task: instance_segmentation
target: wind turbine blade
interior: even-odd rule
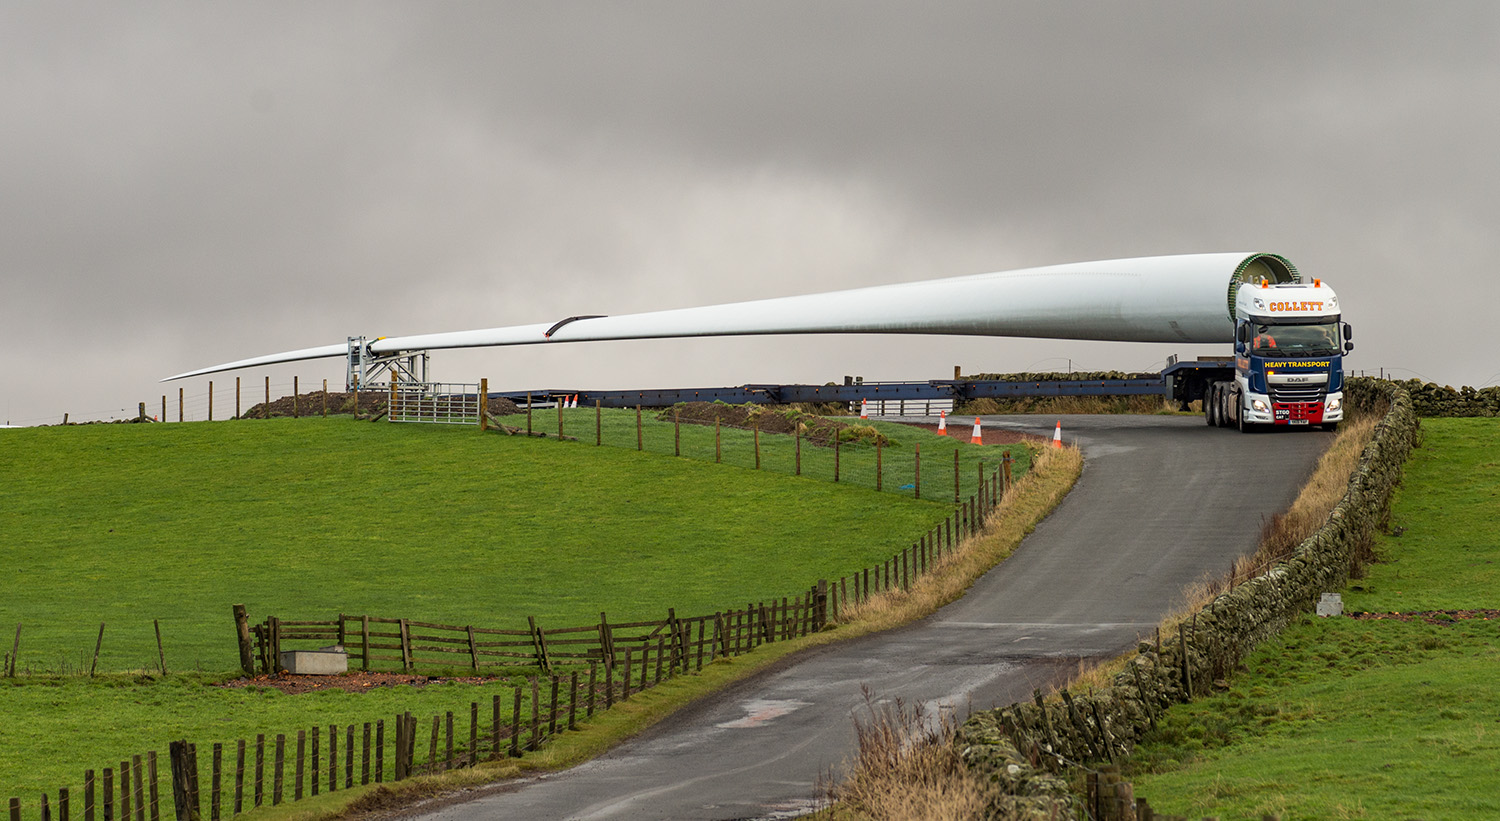
[[[257,366],[340,356],[346,356],[349,346],[344,343],[297,350],[283,353],[260,356],[187,372],[164,378],[162,382],[170,381],[219,372]]]
[[[1165,256],[1069,264],[720,305],[616,316],[570,317],[562,322],[385,338],[369,343],[369,350],[378,354],[420,350],[634,339],[783,334],[858,333],[940,334],[1150,342],[1219,343],[1232,341],[1233,325],[1229,309],[1239,280],[1266,275],[1283,282],[1297,278],[1295,268],[1283,258],[1271,254],[1217,253]],[[267,356],[188,372],[173,379],[257,365],[343,355],[346,346],[338,345]]]

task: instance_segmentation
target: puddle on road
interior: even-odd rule
[[[808,702],[793,700],[754,699],[744,702],[741,706],[747,714],[742,718],[733,721],[716,724],[716,727],[728,729],[745,729],[761,727],[804,706],[808,706]]]

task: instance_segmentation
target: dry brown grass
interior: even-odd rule
[[[909,707],[901,701],[881,703],[866,689],[866,718],[856,718],[858,750],[851,777],[826,791],[829,799],[836,802],[823,817],[830,819],[866,819],[874,821],[962,821],[983,817],[992,789],[987,783],[968,774],[953,742],[958,722],[952,715],[929,716],[919,707]]]
[[[1058,449],[1047,448],[1037,452],[1031,469],[1007,490],[987,524],[978,534],[963,541],[954,550],[934,563],[933,571],[914,581],[909,590],[894,589],[877,594],[866,602],[846,608],[840,615],[840,623],[852,623],[871,630],[882,630],[902,624],[956,599],[980,576],[1010,555],[1035,525],[1057,505],[1071,488],[1082,468],[1082,454],[1076,447]]]
[[[992,787],[967,772],[951,742],[958,723],[953,715],[934,717],[900,703],[878,705],[867,690],[868,718],[856,722],[858,751],[848,779],[825,790],[832,805],[814,817],[831,821],[917,821],[983,818]],[[932,611],[961,595],[977,578],[1013,552],[1027,534],[1064,498],[1082,469],[1082,453],[1075,447],[1043,450],[1036,455],[1031,470],[1004,494],[996,511],[982,532],[964,541],[907,591],[895,590],[876,595],[870,602],[847,609],[841,616],[860,631],[885,629]]]

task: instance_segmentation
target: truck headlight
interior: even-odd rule
[[[1325,410],[1328,412],[1336,411],[1340,409],[1341,405],[1341,399],[1337,397],[1328,399]]]
[[[1253,399],[1251,405],[1253,410],[1263,413],[1268,411],[1268,407],[1266,403],[1259,399]]]

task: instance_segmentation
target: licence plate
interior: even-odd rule
[[[1294,425],[1308,425],[1310,420],[1302,419],[1293,419],[1289,420],[1289,424]]]

